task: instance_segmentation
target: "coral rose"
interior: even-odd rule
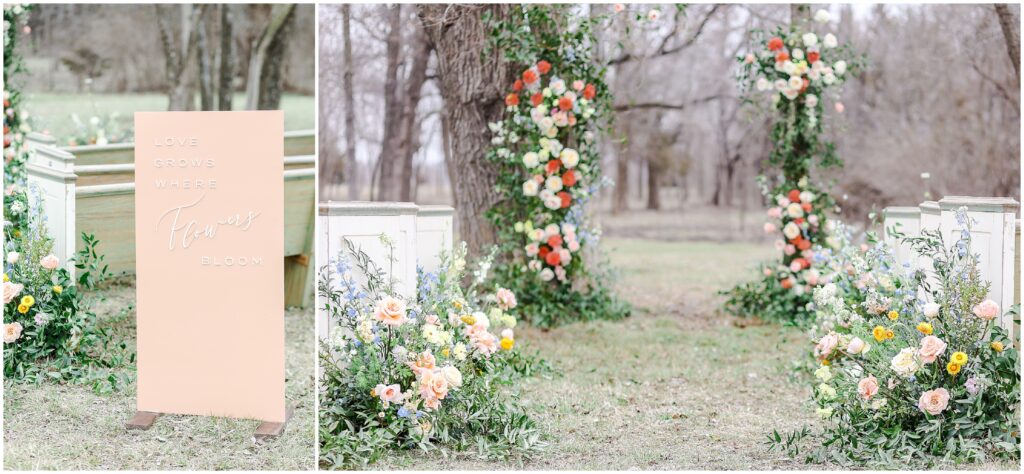
[[[549,237],[547,241],[548,245],[553,248],[557,247],[561,247],[563,243],[563,240],[561,236],[556,234]]]
[[[519,103],[519,99],[518,95],[514,93],[511,93],[506,96],[505,103],[508,106],[517,106]]]
[[[550,252],[543,258],[548,265],[553,266],[559,265],[560,261],[561,261],[559,252]]]
[[[834,332],[830,332],[830,333],[822,337],[819,341],[814,350],[814,354],[819,361],[827,359],[835,350],[839,343],[839,338],[838,334]]]
[[[513,86],[513,90],[517,92],[521,91],[523,88],[523,81],[520,79],[518,79],[514,81]]]
[[[13,322],[4,326],[4,343],[12,343],[18,340],[21,336],[22,331],[23,327],[19,322]]]
[[[571,187],[576,183],[577,179],[575,174],[573,170],[567,170],[562,176],[562,182],[565,187]]]
[[[934,362],[945,350],[948,345],[936,336],[930,335],[925,337],[921,341],[921,346],[918,351],[918,355],[925,364]]]
[[[55,255],[51,254],[44,257],[40,260],[40,265],[44,268],[48,270],[53,270],[57,268],[59,264],[59,259]]]
[[[561,97],[558,101],[558,108],[564,111],[570,111],[573,107],[573,100],[568,97]]]
[[[406,310],[405,304],[402,300],[389,296],[385,296],[377,305],[374,311],[374,319],[386,325],[397,327],[401,325],[407,321]]]
[[[543,97],[541,93],[537,91],[537,93],[532,94],[530,99],[531,103],[534,107],[539,106],[543,101]]]
[[[592,84],[587,84],[583,91],[583,97],[588,100],[593,100],[596,96],[596,87]]]
[[[768,41],[767,46],[770,51],[776,51],[781,50],[784,46],[783,40],[778,37],[773,37]]]
[[[946,409],[950,398],[949,392],[944,388],[939,388],[929,391],[923,392],[918,403],[918,408],[923,412],[933,415],[938,415]]]
[[[528,69],[522,73],[522,78],[523,82],[528,85],[536,83],[538,80],[538,76],[536,72],[532,69]]]
[[[571,196],[568,192],[562,191],[556,194],[561,201],[561,208],[566,208],[570,207],[571,203]]]
[[[550,63],[544,60],[542,60],[537,63],[537,70],[542,74],[546,74],[550,71],[551,67]]]
[[[496,292],[496,299],[499,307],[503,310],[509,310],[515,308],[517,305],[517,301],[513,292],[505,288],[498,288]]]

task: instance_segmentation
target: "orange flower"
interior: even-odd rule
[[[505,100],[505,104],[508,106],[517,106],[519,103],[519,99],[518,95],[514,93],[511,93],[506,96]]]
[[[535,107],[540,105],[543,101],[543,97],[541,93],[537,92],[532,95],[530,101],[531,99],[531,104]]]
[[[767,46],[770,51],[775,51],[783,49],[784,44],[782,39],[778,37],[773,37],[768,41]]]
[[[532,84],[538,81],[538,76],[536,72],[531,69],[528,69],[522,73],[522,79],[525,84]]]
[[[575,184],[577,179],[573,170],[569,170],[563,174],[562,179],[563,185],[566,187],[570,187]]]
[[[810,241],[810,240],[805,239],[801,239],[797,244],[796,242],[796,247],[800,250],[806,250],[810,249],[812,245]]]
[[[561,97],[558,102],[559,108],[564,111],[572,110],[573,106],[573,102],[571,98],[565,97]]]
[[[552,247],[552,248],[561,247],[563,240],[561,236],[559,235],[554,235],[550,237],[549,237],[547,241],[548,245]]]
[[[787,52],[781,51],[776,56],[776,62],[783,62],[789,59],[789,56]]]
[[[523,82],[521,79],[517,79],[514,83],[513,86],[513,90],[517,92],[521,91],[523,87]]]
[[[542,74],[546,74],[550,71],[551,67],[550,63],[544,60],[542,60],[537,63],[537,70]]]
[[[560,261],[560,256],[559,252],[550,252],[544,257],[547,264],[551,266],[555,266],[559,265]]]
[[[561,201],[561,208],[568,208],[571,204],[571,196],[567,191],[562,191],[557,194]]]
[[[789,289],[793,287],[794,283],[792,278],[787,278],[783,280],[782,279],[781,284],[782,288],[787,289]]]
[[[800,201],[800,191],[797,189],[792,189],[788,194],[787,198],[792,202],[797,203],[801,202]]]
[[[808,62],[812,64],[820,59],[820,53],[816,51],[812,51],[807,53],[807,56]]]
[[[587,84],[583,91],[583,97],[589,100],[593,100],[596,96],[596,87],[592,84]]]
[[[556,173],[560,169],[562,162],[558,159],[552,159],[547,162],[546,167],[546,172],[550,175]]]

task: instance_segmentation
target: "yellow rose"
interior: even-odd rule
[[[920,322],[916,327],[918,331],[926,335],[931,335],[933,332],[933,328],[931,324],[926,322]]]
[[[512,349],[514,346],[514,340],[510,338],[506,337],[500,340],[500,346],[502,349],[507,351]]]
[[[877,326],[873,329],[872,334],[876,341],[881,342],[886,339],[886,329],[882,326]]]
[[[35,301],[34,297],[30,295],[25,295],[21,300],[21,304],[25,305],[30,307],[34,305]]]
[[[887,315],[890,320],[894,321],[898,320],[899,316],[899,312],[895,310],[890,310]]]
[[[1001,353],[1004,349],[1004,347],[1002,343],[998,341],[993,341],[990,345],[992,349],[998,353]]]
[[[956,375],[960,372],[961,368],[961,366],[953,362],[949,362],[946,368],[948,373],[952,375]]]
[[[968,358],[967,354],[963,352],[958,351],[951,354],[951,362],[961,366],[966,365]]]
[[[23,303],[18,305],[17,310],[22,314],[24,314],[28,312],[30,308],[29,306]]]

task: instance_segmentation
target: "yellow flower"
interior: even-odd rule
[[[21,304],[31,307],[33,305],[34,305],[35,301],[34,297],[30,295],[25,295],[21,300]]]
[[[961,366],[966,365],[968,358],[967,354],[963,352],[957,351],[952,354],[950,360],[951,362]]]
[[[53,292],[57,294],[61,294],[63,290],[63,287],[60,285],[54,285],[52,289],[53,289]]]
[[[448,357],[450,356],[450,349],[447,347],[445,347],[442,351],[443,356]]]
[[[1004,349],[1004,347],[1002,343],[998,341],[993,341],[990,345],[992,349],[998,353],[1001,353]]]
[[[474,316],[470,315],[462,315],[460,319],[466,324],[471,326],[475,324],[476,323],[476,319]]]
[[[960,372],[961,368],[961,366],[953,362],[949,362],[947,365],[946,369],[948,373],[952,375],[956,375]]]
[[[371,389],[370,392],[371,397],[377,397],[376,389],[374,388],[375,389]]]
[[[822,366],[830,366],[831,364],[831,362],[827,359],[825,359],[821,361]]]
[[[886,330],[883,326],[877,326],[873,329],[872,334],[876,341],[881,342],[885,340],[887,335]]]
[[[892,310],[888,312],[887,316],[890,320],[894,321],[898,320],[899,316],[899,312],[895,310]]]
[[[890,339],[894,338],[894,332],[890,329],[886,329],[886,339]]]
[[[500,340],[500,345],[502,349],[507,351],[512,349],[514,346],[514,340],[510,338],[506,337]]]
[[[3,273],[3,282],[9,282],[10,280],[7,274],[5,273]]]
[[[459,300],[453,300],[452,305],[457,309],[462,309],[463,305],[461,301]]]
[[[933,332],[933,328],[931,324],[926,322],[920,322],[916,327],[918,331],[926,335],[931,335]]]
[[[29,306],[23,303],[18,305],[17,310],[22,314],[24,314],[28,312],[30,308]]]

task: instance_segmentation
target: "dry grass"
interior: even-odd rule
[[[163,416],[149,431],[126,431],[123,426],[135,410],[135,387],[110,395],[96,395],[86,386],[43,384],[38,385],[6,384],[4,395],[4,468],[8,470],[34,470],[49,469],[72,470],[172,470],[303,470],[314,469],[313,312],[309,309],[286,311],[287,400],[296,409],[284,435],[273,441],[256,442],[252,436],[258,421],[188,416]],[[99,313],[117,327],[119,334],[134,335],[133,323],[134,287],[117,285],[107,292],[105,301],[98,305]],[[134,340],[129,339],[130,346],[134,349]]]

